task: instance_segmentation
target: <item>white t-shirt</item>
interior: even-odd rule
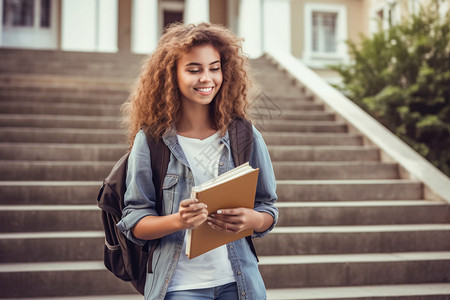
[[[189,259],[184,255],[186,247],[186,240],[185,240],[180,258],[168,288],[168,292],[179,290],[200,289],[218,286],[233,282],[235,281],[228,255],[226,245],[217,248],[195,258]],[[218,176],[218,167],[220,158],[224,145],[220,143],[220,136],[218,132],[213,135],[203,140],[189,138],[178,135],[178,141],[184,152],[194,177],[195,184],[198,185],[206,181]]]

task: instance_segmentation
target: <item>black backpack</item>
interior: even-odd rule
[[[102,220],[105,233],[104,262],[106,268],[119,278],[132,284],[135,289],[143,295],[147,270],[152,273],[152,255],[160,240],[150,240],[145,246],[140,246],[127,239],[118,229],[115,225],[122,219],[122,211],[124,207],[124,197],[126,186],[127,164],[129,155],[129,151],[117,162],[103,183],[97,198],[97,205],[102,211]],[[160,138],[157,142],[150,136],[146,134],[149,148],[152,156],[151,165],[153,176],[152,180],[156,191],[156,209],[159,215],[162,210],[162,185],[166,174],[171,152]],[[253,141],[252,125],[249,120],[237,119],[231,123],[228,129],[230,137],[230,144],[234,162],[238,166],[248,161]],[[256,253],[250,237],[246,237],[251,249],[256,257]]]

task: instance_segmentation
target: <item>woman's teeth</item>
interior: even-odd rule
[[[210,92],[212,89],[212,87],[208,87],[210,88],[196,88],[197,91],[204,92]]]

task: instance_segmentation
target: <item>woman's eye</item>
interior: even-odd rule
[[[211,68],[211,71],[219,71],[220,69],[220,67],[216,67],[218,68]]]
[[[190,73],[197,73],[200,71],[198,70],[186,70]]]

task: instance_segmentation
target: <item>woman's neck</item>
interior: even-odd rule
[[[181,117],[179,121],[176,125],[177,132],[178,134],[186,137],[200,139],[202,140],[214,134],[217,130],[214,125],[210,117],[208,106],[201,107],[193,108],[190,109],[182,108],[182,113]]]

